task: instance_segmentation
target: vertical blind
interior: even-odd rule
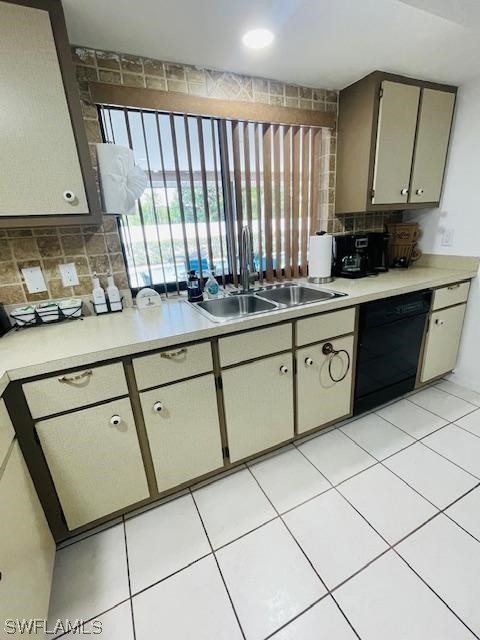
[[[255,267],[268,282],[307,275],[307,237],[318,229],[322,129],[317,127],[248,122],[100,105],[98,108],[104,141],[125,145],[133,149],[136,162],[147,174],[148,188],[137,203],[135,216],[121,216],[120,228],[131,287],[155,286],[165,292],[184,289],[188,270],[195,269],[203,280],[212,268],[223,284],[230,282],[238,285],[239,265],[238,254],[242,226],[248,225],[252,233]]]

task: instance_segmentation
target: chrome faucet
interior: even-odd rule
[[[254,271],[253,262],[252,235],[249,226],[243,226],[241,234],[240,257],[240,282],[243,292],[249,292],[251,282],[255,279],[256,275]]]

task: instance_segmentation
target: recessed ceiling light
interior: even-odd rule
[[[245,33],[242,39],[243,44],[248,48],[257,49],[263,48],[269,46],[273,42],[274,36],[272,32],[267,29],[260,28],[251,30]]]

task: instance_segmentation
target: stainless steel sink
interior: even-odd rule
[[[275,310],[280,306],[274,302],[263,299],[254,295],[246,294],[236,296],[207,300],[201,302],[191,303],[197,310],[208,317],[215,322],[222,322],[230,319],[234,319]]]
[[[263,299],[275,302],[288,307],[318,302],[331,299],[340,296],[336,292],[314,289],[300,285],[291,285],[289,286],[281,286],[256,292],[255,295]]]

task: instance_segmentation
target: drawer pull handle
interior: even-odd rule
[[[280,374],[282,375],[286,375],[288,373],[289,369],[286,365],[281,365],[280,368]]]
[[[163,358],[168,359],[173,359],[179,356],[187,353],[187,348],[182,348],[178,350],[171,352],[163,352],[160,354],[162,359]]]
[[[460,287],[460,283],[459,283],[452,285],[448,286],[448,290],[454,290],[459,288]]]
[[[307,367],[311,367],[313,364],[313,359],[311,357],[307,357],[304,362]]]
[[[93,370],[86,370],[77,374],[67,375],[63,375],[58,378],[58,381],[62,383],[72,383],[77,382],[86,378],[93,375]]]
[[[110,425],[114,426],[118,426],[122,421],[122,418],[118,415],[113,415],[110,419]]]
[[[163,409],[163,403],[159,401],[158,401],[153,404],[153,409],[156,413],[160,413]]]

